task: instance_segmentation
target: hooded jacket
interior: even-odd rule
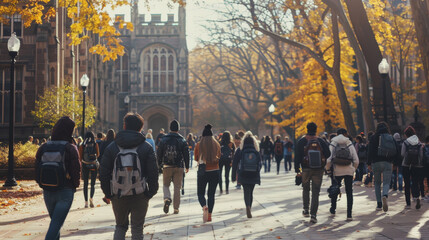
[[[382,161],[389,162],[393,162],[396,157],[388,158],[384,156],[378,156],[378,151],[380,136],[382,134],[389,134],[389,132],[387,128],[383,125],[379,125],[376,131],[376,132],[371,138],[368,145],[368,160],[367,164],[370,165],[373,163],[378,162],[384,162]]]
[[[158,162],[159,166],[163,166],[163,161],[164,155],[166,151],[166,142],[170,140],[171,138],[175,138],[177,140],[176,143],[176,148],[179,153],[176,157],[175,160],[176,165],[174,166],[169,166],[172,167],[184,168],[189,169],[189,148],[186,141],[183,136],[179,134],[174,132],[170,132],[170,133],[164,136],[161,140],[158,146],[157,154]]]
[[[406,139],[402,145],[401,151],[402,161],[402,166],[409,167],[411,166],[406,163],[405,159],[407,155],[407,144],[414,146],[419,144],[421,145],[419,151],[419,164],[416,166],[412,166],[422,168],[423,166],[422,162],[423,156],[423,146],[416,135],[414,135]]]
[[[107,146],[103,155],[100,165],[100,177],[101,187],[106,197],[110,198],[112,197],[111,186],[111,182],[115,158],[119,152],[119,147],[126,149],[129,149],[137,147],[137,151],[141,165],[143,175],[146,179],[148,189],[144,193],[148,198],[152,198],[157,192],[159,187],[158,182],[158,167],[156,161],[155,153],[151,145],[147,143],[145,137],[137,131],[125,130],[119,132],[116,137],[115,141]]]
[[[325,169],[329,170],[331,166],[332,165],[333,165],[333,172],[334,176],[353,176],[355,171],[359,164],[359,159],[355,148],[349,138],[345,137],[344,135],[340,134],[332,139],[331,144],[329,147],[332,154],[331,155],[327,160],[327,163]],[[350,152],[351,156],[353,160],[353,164],[347,165],[348,166],[343,166],[335,164],[332,164],[332,160],[333,157],[335,153],[335,147],[339,144],[343,144],[347,146]]]
[[[301,166],[304,158],[304,149],[306,146],[308,142],[306,138],[307,135],[310,136],[315,136],[315,133],[307,133],[307,134],[302,137],[302,138],[298,140],[295,150],[295,160],[294,162],[295,172],[298,173],[300,172],[300,168],[306,168],[305,166]],[[330,157],[331,153],[327,142],[321,138],[318,137],[317,140],[318,140],[323,152],[324,157],[326,158]]]

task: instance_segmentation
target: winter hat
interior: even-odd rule
[[[313,122],[311,122],[307,124],[307,133],[310,134],[316,134],[317,130],[317,125]]]
[[[212,125],[208,124],[204,127],[204,129],[202,134],[203,138],[205,136],[213,136],[212,127]]]
[[[393,136],[394,140],[396,141],[400,141],[401,139],[400,134],[399,133],[395,133]]]
[[[60,140],[67,141],[74,144],[74,140],[72,136],[75,126],[75,122],[70,118],[66,116],[65,117],[61,117],[56,123],[53,128],[52,132],[51,139],[56,141]]]
[[[173,120],[170,124],[170,130],[174,132],[176,132],[180,130],[180,124],[177,120]]]

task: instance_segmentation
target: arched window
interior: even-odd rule
[[[176,68],[175,55],[174,51],[169,48],[165,46],[159,45],[155,45],[157,46],[152,46],[144,51],[141,56],[141,69],[143,69],[141,75],[142,87],[141,91],[145,93],[170,93],[175,91]]]

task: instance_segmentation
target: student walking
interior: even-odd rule
[[[362,185],[363,176],[367,173],[367,168],[366,164],[368,157],[368,149],[366,141],[361,135],[356,136],[355,152],[357,152],[357,155],[359,159],[359,164],[356,170],[355,178],[354,180],[354,184],[359,186]]]
[[[296,151],[295,162],[294,167],[298,177],[302,175],[303,199],[303,217],[311,217],[310,222],[313,223],[317,223],[317,213],[319,202],[319,196],[326,160],[331,155],[330,152],[329,147],[326,141],[316,136],[317,125],[312,122],[307,125],[307,134],[300,139],[297,144]],[[312,193],[311,202],[311,210],[310,207],[310,184]],[[302,174],[300,169],[300,168],[302,168]]]
[[[376,210],[381,212],[382,208],[384,212],[388,212],[388,203],[387,201],[391,178],[392,170],[392,163],[398,153],[397,152],[396,144],[392,136],[390,135],[387,123],[381,122],[377,124],[376,132],[371,138],[369,142],[368,149],[368,167],[369,171],[373,171],[374,176],[375,196],[376,194],[377,205]],[[383,183],[383,187],[381,189],[381,183]]]
[[[260,145],[260,147],[263,153],[263,158],[264,170],[265,174],[266,172],[270,172],[271,165],[271,161],[273,154],[274,149],[274,145],[271,140],[270,136],[265,136],[262,141]]]
[[[156,148],[155,143],[153,139],[153,137],[151,133],[147,133],[146,136],[146,141],[152,146],[154,151],[156,152]]]
[[[352,143],[348,137],[347,130],[343,128],[337,129],[337,136],[333,138],[329,147],[332,154],[327,160],[326,169],[328,172],[333,165],[333,179],[341,188],[341,183],[344,178],[346,192],[347,196],[347,221],[352,221],[353,193],[353,176],[359,164],[359,159],[357,155],[356,150]],[[331,206],[330,211],[331,215],[335,215],[336,211],[337,203],[337,195],[331,198]]]
[[[221,148],[217,140],[213,137],[212,126],[209,124],[204,127],[204,128],[200,142],[197,143],[195,149],[195,159],[198,163],[197,190],[198,200],[203,210],[203,222],[212,222],[212,214],[215,202],[215,194],[217,185],[219,181],[219,159],[221,155]],[[205,197],[206,189],[208,184],[207,197],[207,201]]]
[[[405,190],[406,208],[410,208],[411,204],[410,199],[410,187],[411,189],[412,195],[416,203],[416,209],[420,209],[421,205],[420,198],[421,189],[423,189],[423,195],[424,197],[423,174],[423,144],[419,140],[413,127],[409,126],[405,129],[404,133],[407,138],[402,145],[401,151],[401,155],[403,158],[402,164],[404,181],[405,183]]]
[[[79,160],[79,153],[72,135],[75,127],[75,122],[68,117],[61,117],[54,126],[52,131],[51,140],[40,147],[36,154],[36,181],[43,190],[44,201],[51,220],[45,239],[60,239],[60,230],[67,216],[72,204],[76,190],[79,186],[80,182],[80,178],[81,166]],[[44,155],[46,152],[53,153],[58,153],[60,165],[58,165],[58,173],[62,172],[62,177],[61,181],[51,178],[56,174],[49,174],[49,176],[41,176],[43,173],[41,168],[44,168],[42,160]],[[56,183],[64,183],[55,188],[51,186]],[[50,162],[48,170],[52,170],[52,166]],[[53,182],[44,182],[47,180],[53,180]],[[62,171],[65,167],[65,172]]]
[[[163,183],[164,203],[164,207],[163,209],[164,213],[168,213],[171,202],[170,184],[173,182],[174,188],[174,195],[173,200],[174,214],[179,214],[180,198],[180,192],[184,176],[184,170],[187,174],[189,170],[189,149],[186,141],[183,136],[178,133],[180,129],[180,125],[177,120],[173,120],[170,124],[170,133],[162,137],[157,150],[157,154],[159,166],[162,166],[163,171]]]
[[[82,163],[82,171],[84,183],[83,191],[84,195],[85,203],[85,208],[88,208],[88,187],[89,177],[91,177],[91,182],[90,197],[89,199],[90,203],[90,207],[92,208],[94,207],[93,198],[95,191],[95,186],[98,169],[99,165],[98,158],[100,154],[98,145],[95,141],[94,133],[88,131],[85,135],[85,139],[83,143],[79,148],[80,159]]]
[[[100,154],[99,159],[101,160],[105,150],[109,144],[111,144],[114,140],[116,135],[114,130],[113,129],[109,129],[106,135],[106,137],[100,147],[99,145],[100,150]]]
[[[274,156],[276,161],[277,167],[277,175],[279,174],[281,161],[283,158],[284,153],[283,148],[284,143],[281,139],[281,136],[279,135],[276,136],[276,140],[274,143]],[[286,163],[285,164],[286,166]]]
[[[131,219],[131,231],[132,239],[143,240],[143,230],[145,219],[149,204],[149,200],[158,192],[158,169],[156,161],[155,154],[151,145],[145,141],[145,137],[141,133],[144,123],[143,119],[138,113],[128,113],[124,118],[124,130],[118,132],[115,141],[106,148],[100,167],[100,179],[101,187],[107,199],[107,203],[111,200],[116,223],[113,240],[124,240],[129,226],[129,216]]]
[[[284,143],[284,147],[285,171],[287,172],[291,171],[292,163],[292,156],[294,148],[294,145],[291,140],[290,142],[288,135],[287,137],[286,135]]]
[[[194,137],[192,133],[189,133],[187,137],[187,143],[189,148],[190,162],[190,168],[192,168],[194,159],[194,155],[195,143]]]
[[[229,179],[230,171],[235,150],[235,146],[233,142],[232,141],[232,137],[230,132],[229,131],[225,131],[222,136],[220,144],[221,148],[221,154],[219,162],[219,184],[220,194],[224,193],[223,192],[222,181],[222,173],[224,167],[225,169],[225,193],[229,195]]]
[[[238,173],[236,179],[236,174],[232,176],[233,183],[235,180],[243,186],[244,200],[246,207],[246,214],[248,218],[252,218],[251,210],[253,199],[253,194],[254,188],[256,184],[261,184],[260,175],[260,171],[262,164],[261,157],[259,151],[259,145],[256,139],[250,131],[245,133],[243,141],[242,141],[239,149],[237,149],[233,162],[233,171]]]
[[[397,154],[393,162],[393,168],[392,173],[391,184],[390,188],[394,190],[392,191],[397,191],[399,187],[399,191],[402,192],[403,188],[403,170],[402,165],[403,157],[399,154]],[[400,153],[401,151],[403,142],[399,133],[394,133],[393,137],[396,143],[398,153]]]

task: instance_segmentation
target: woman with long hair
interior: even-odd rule
[[[146,136],[146,140],[152,147],[154,151],[155,152],[156,152],[155,141],[154,143],[153,137],[151,133],[147,133]]]
[[[94,206],[93,202],[93,198],[95,191],[95,184],[97,175],[98,165],[99,149],[98,145],[95,141],[95,135],[90,131],[85,134],[85,140],[79,148],[79,152],[80,160],[82,164],[82,172],[84,183],[83,189],[85,202],[85,208],[89,207],[88,206],[88,188],[89,176],[91,173],[91,182],[90,203],[90,207],[93,208]]]
[[[217,185],[219,181],[219,159],[221,154],[220,151],[220,146],[217,140],[213,137],[212,126],[209,124],[205,126],[203,131],[201,140],[197,144],[195,148],[195,159],[198,163],[197,190],[198,199],[200,204],[203,209],[203,222],[212,221],[212,212],[214,207],[215,199],[215,194]],[[205,190],[208,184],[208,189],[207,194],[208,198],[206,201],[205,194]]]
[[[250,131],[245,133],[245,134],[241,143],[234,156],[233,164],[232,166],[233,172],[237,172],[237,181],[239,183],[243,186],[244,199],[246,207],[246,213],[248,218],[252,218],[251,210],[253,199],[253,192],[255,185],[261,183],[260,178],[260,171],[262,164],[261,157],[259,151],[259,145],[256,139]],[[233,183],[236,179],[236,176],[234,173],[232,177]]]
[[[222,136],[221,143],[220,141],[221,151],[221,156],[219,162],[219,186],[221,195],[223,193],[222,182],[222,173],[224,167],[225,169],[225,188],[226,194],[229,194],[229,179],[230,171],[235,150],[235,146],[233,142],[232,141],[232,137],[230,132],[229,131],[225,131]]]
[[[113,129],[109,129],[106,136],[105,140],[102,143],[100,147],[99,145],[100,151],[99,161],[100,160],[101,160],[104,153],[104,151],[108,145],[114,141],[116,135],[114,130]]]

